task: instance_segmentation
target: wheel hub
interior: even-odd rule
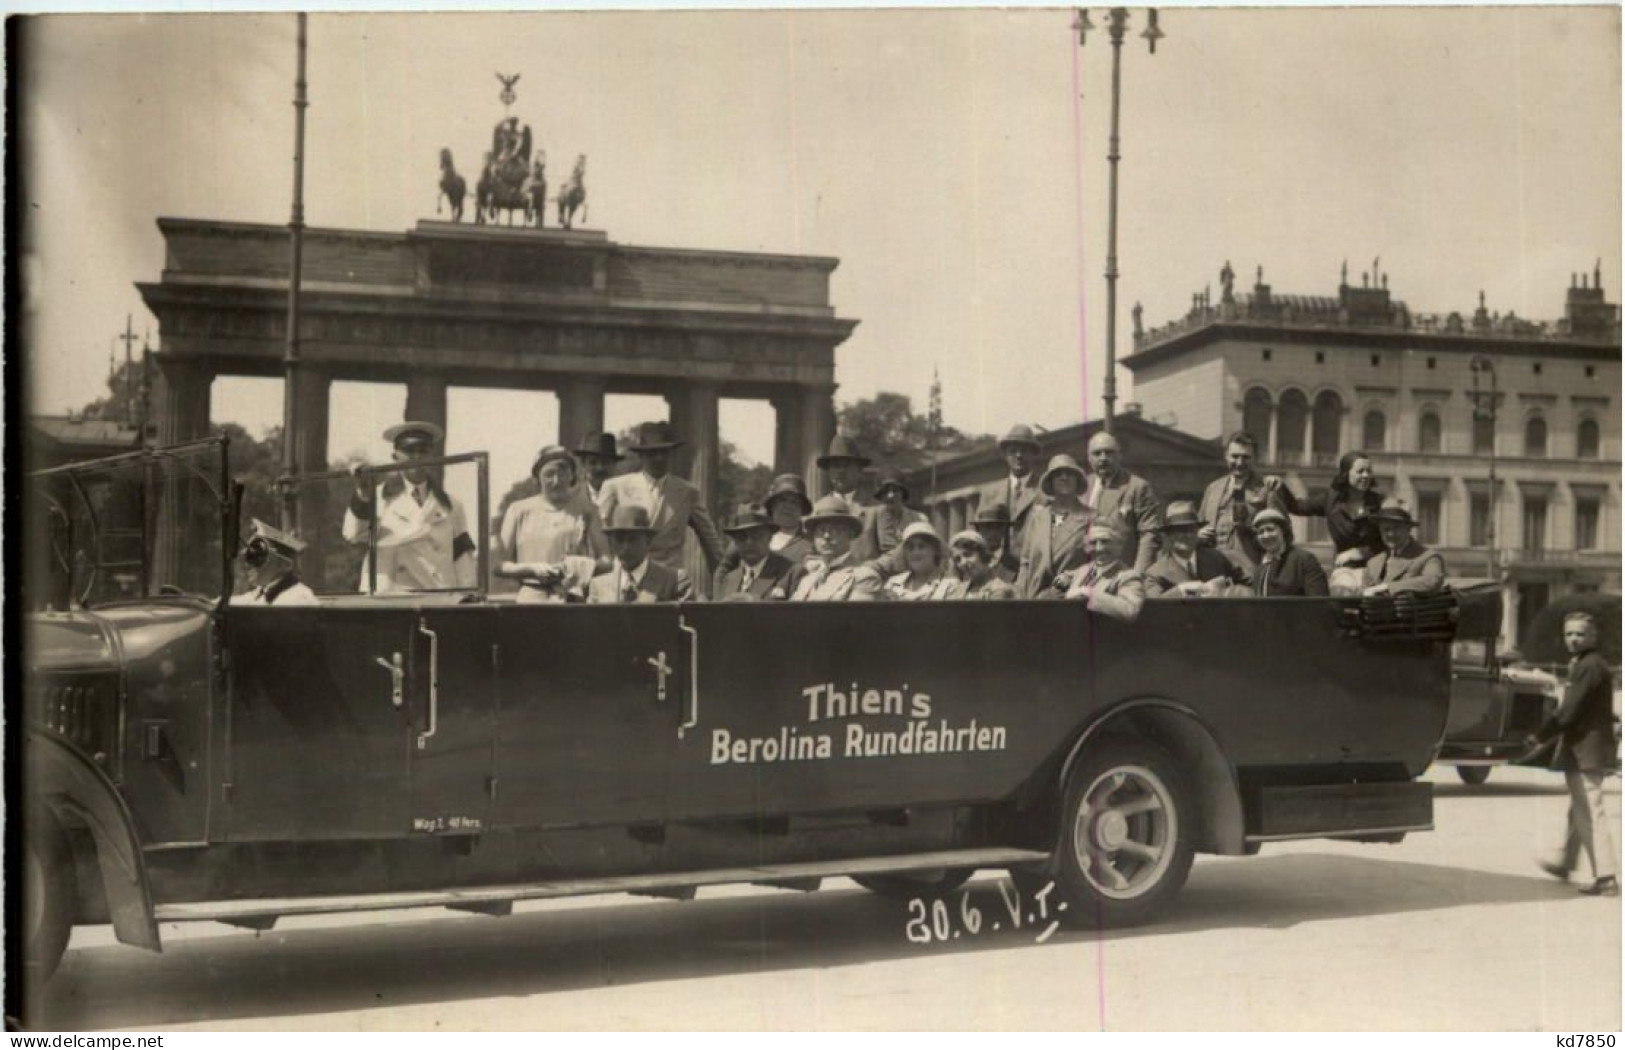
[[[1096,841],[1102,849],[1110,851],[1120,850],[1129,837],[1128,819],[1116,810],[1109,810],[1096,823]]]

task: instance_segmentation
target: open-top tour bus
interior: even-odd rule
[[[367,595],[362,548],[335,539],[349,479],[336,474],[298,481],[305,520],[322,520],[303,569],[321,601],[299,608],[228,605],[242,494],[229,483],[223,439],[47,471],[30,479],[26,699],[26,942],[35,974],[50,974],[75,923],[111,923],[120,941],[159,950],[159,921],[213,920],[263,929],[284,915],[425,905],[503,914],[516,900],[610,892],[684,895],[712,883],[766,883],[809,889],[820,877],[850,875],[879,892],[941,891],[981,868],[1008,869],[1022,888],[1052,883],[1067,920],[1116,926],[1150,919],[1182,886],[1195,853],[1251,854],[1267,842],[1323,836],[1389,842],[1432,826],[1431,787],[1418,781],[1442,736],[1449,698],[1452,618],[1344,599],[1150,601],[1135,624],[1116,623],[1069,601],[827,604],[520,605],[484,593],[489,541],[484,456],[447,457],[438,466],[480,494],[475,526],[481,586],[464,594]]]

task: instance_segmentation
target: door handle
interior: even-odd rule
[[[667,660],[667,653],[662,650],[654,657],[647,658],[646,662],[654,669],[657,675],[657,702],[664,702],[667,698],[667,679],[673,672]]]
[[[436,632],[428,628],[425,620],[420,620],[418,631],[430,639],[430,651],[428,676],[429,710],[429,718],[427,730],[417,736],[417,748],[421,750],[426,748],[428,740],[437,733],[438,693],[438,637]]]
[[[391,674],[392,684],[392,705],[398,709],[404,705],[404,678],[405,674],[403,656],[401,652],[395,652],[392,656],[392,661],[381,657],[374,658],[376,663]]]
[[[690,708],[688,717],[681,723],[678,730],[679,738],[683,738],[687,730],[698,725],[699,711],[698,674],[699,642],[697,630],[686,623],[686,617],[679,616],[679,629],[688,634],[690,639],[689,670],[690,670],[689,699]]]

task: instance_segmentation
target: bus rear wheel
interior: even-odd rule
[[[1067,783],[1055,862],[1059,918],[1069,924],[1097,928],[1132,926],[1148,921],[1175,896],[1186,880],[1194,858],[1195,810],[1192,794],[1181,768],[1163,748],[1139,738],[1108,736],[1086,746]]]
[[[71,931],[75,893],[72,853],[61,825],[48,810],[31,811],[26,836],[23,876],[23,908],[26,973],[36,987],[49,979],[55,971],[65,950]]]

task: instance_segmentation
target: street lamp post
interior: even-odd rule
[[[305,113],[308,106],[306,73],[307,17],[303,12],[297,14],[297,69],[295,85],[295,136],[293,192],[290,220],[290,257],[288,286],[286,343],[283,357],[284,385],[282,469],[284,482],[281,494],[281,526],[290,532],[298,526],[294,500],[296,491],[289,480],[299,469],[297,444],[299,423],[298,412],[300,356],[300,318],[304,221],[304,173]]]
[[[1479,355],[1471,359],[1470,368],[1473,380],[1474,421],[1488,421],[1490,428],[1489,455],[1489,501],[1486,533],[1488,577],[1497,578],[1497,458],[1496,447],[1498,404],[1497,377],[1493,362],[1487,356]],[[1487,401],[1480,389],[1481,377],[1487,373],[1488,394]]]
[[[1107,356],[1103,395],[1104,409],[1103,427],[1108,433],[1114,430],[1114,409],[1116,398],[1116,284],[1119,274],[1117,264],[1118,192],[1118,168],[1120,157],[1121,48],[1127,31],[1128,9],[1115,6],[1108,11],[1106,26],[1112,47],[1111,123],[1107,157],[1109,164],[1108,240],[1105,275],[1107,286],[1106,340]],[[1159,28],[1157,9],[1148,9],[1148,26],[1141,36],[1148,41],[1150,54],[1155,54],[1157,41],[1165,35]],[[1087,33],[1094,28],[1085,9],[1078,8],[1073,26],[1078,34],[1080,48],[1086,43]]]

